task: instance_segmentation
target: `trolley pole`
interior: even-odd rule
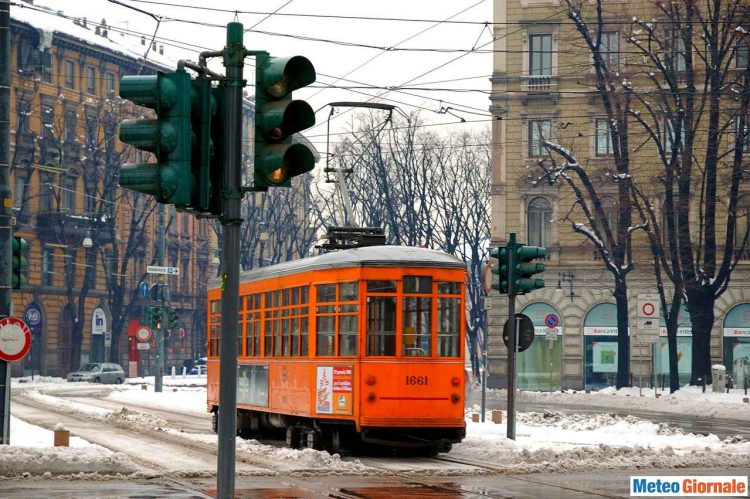
[[[235,442],[237,431],[236,393],[237,377],[237,347],[239,296],[239,262],[242,194],[241,185],[241,124],[243,73],[245,50],[243,44],[243,25],[237,21],[227,24],[227,43],[223,52],[223,63],[226,69],[226,78],[223,83],[226,87],[225,115],[224,128],[226,135],[225,146],[224,183],[222,187],[223,214],[221,220],[223,232],[221,290],[221,307],[220,372],[218,431],[217,499],[230,499],[234,497],[235,472]]]
[[[0,197],[2,201],[0,205],[0,317],[8,317],[11,313],[12,298],[11,291],[11,260],[12,256],[11,237],[11,211],[12,203],[9,178],[10,166],[10,94],[11,77],[10,73],[11,57],[10,34],[10,0],[0,0]],[[0,444],[9,444],[11,362],[0,360],[0,435]]]
[[[515,302],[516,292],[514,279],[508,279],[508,293],[509,305],[508,318],[510,324],[508,341],[509,347],[508,352],[507,375],[507,438],[515,440],[516,434],[516,359],[518,347],[517,342],[517,322],[515,316]],[[516,233],[510,233],[509,242],[507,243],[508,253],[508,268],[513,269],[516,264]]]

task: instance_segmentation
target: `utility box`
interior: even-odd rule
[[[750,381],[747,376],[750,375],[750,364],[747,359],[743,358],[739,358],[734,361],[733,366],[733,372],[734,386],[741,389],[745,387],[747,382],[750,386]]]
[[[712,388],[713,392],[719,393],[724,392],[725,388],[726,380],[726,369],[724,365],[720,364],[713,364],[712,367]]]

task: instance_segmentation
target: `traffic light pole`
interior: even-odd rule
[[[515,440],[516,434],[516,376],[516,360],[518,347],[517,343],[517,321],[515,315],[515,302],[516,292],[515,288],[516,284],[514,278],[508,278],[508,289],[509,309],[508,314],[510,326],[508,341],[510,347],[508,351],[507,378],[507,438]],[[508,264],[508,269],[514,269],[516,264],[517,255],[515,250],[516,246],[516,233],[511,233],[507,244]]]
[[[239,294],[239,263],[242,189],[241,182],[241,124],[243,77],[245,50],[243,44],[243,24],[233,21],[227,25],[227,44],[223,53],[223,63],[226,69],[226,78],[223,83],[227,89],[224,113],[224,128],[226,135],[224,154],[225,161],[222,191],[223,213],[221,220],[223,236],[222,253],[221,304],[220,374],[218,432],[217,499],[229,499],[234,497],[235,469],[235,440],[237,432],[236,396],[237,374],[237,349]]]
[[[10,164],[10,96],[11,78],[10,73],[11,57],[10,34],[10,0],[0,0],[0,197],[2,201],[0,205],[0,317],[6,317],[10,315],[12,302],[11,289],[11,211],[12,203],[9,178]],[[2,410],[0,417],[0,444],[9,444],[10,398],[10,363],[0,359],[0,406]]]
[[[165,279],[163,275],[159,275],[159,280],[156,297],[158,301],[157,306],[160,307],[160,312],[161,321],[158,322],[154,332],[156,343],[156,367],[154,392],[163,392],[164,351],[164,311],[163,307],[164,303],[164,291],[163,287]],[[165,258],[164,254],[165,250],[165,204],[158,203],[157,252],[157,266],[164,266]]]

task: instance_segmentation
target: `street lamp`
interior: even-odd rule
[[[568,296],[572,302],[576,295],[573,290],[573,285],[575,274],[571,273],[562,272],[558,272],[558,283],[556,289],[558,290],[562,290],[562,283],[569,283],[569,291]]]
[[[82,242],[82,246],[85,248],[91,248],[93,245],[93,243],[90,232],[87,232],[86,236],[85,237]]]

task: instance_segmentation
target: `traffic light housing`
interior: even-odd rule
[[[184,69],[171,73],[159,72],[155,75],[123,76],[120,86],[120,96],[133,102],[137,105],[154,109],[157,119],[128,119],[121,123],[119,135],[121,141],[155,154],[157,163],[124,164],[120,173],[120,186],[154,196],[159,203],[176,205],[179,209],[191,205],[196,183],[191,166],[193,135],[191,120],[191,97],[193,93],[190,75]]]
[[[546,255],[546,248],[535,246],[526,246],[521,244],[517,244],[515,250],[516,259],[515,270],[515,294],[524,294],[536,289],[540,289],[544,287],[544,280],[532,277],[536,274],[545,271],[545,264],[532,261],[538,258],[544,258]]]
[[[205,215],[209,213],[216,216],[221,214],[221,203],[216,204],[214,197],[220,196],[222,186],[211,181],[211,169],[218,169],[223,171],[224,165],[218,164],[214,159],[217,148],[216,140],[223,137],[222,123],[217,120],[217,103],[214,92],[223,92],[223,88],[219,89],[213,88],[209,79],[201,77],[191,81],[192,92],[190,117],[191,121],[193,146],[191,157],[191,170],[194,181],[194,187],[191,193],[191,211]]]
[[[492,273],[499,276],[499,281],[497,284],[493,283],[491,288],[498,290],[501,294],[505,294],[509,293],[509,282],[511,282],[512,278],[509,272],[508,251],[508,247],[498,247],[490,250],[490,256],[498,260],[498,264],[492,267]]]
[[[314,167],[315,159],[311,150],[305,144],[292,144],[292,135],[315,125],[315,113],[307,102],[300,100],[292,100],[292,91],[313,83],[317,77],[312,63],[306,58],[301,56],[282,58],[271,57],[266,53],[256,54],[256,87],[255,102],[256,106],[254,143],[255,147],[254,185],[255,191],[266,191],[269,186],[277,186],[290,187],[292,177],[311,171]]]
[[[12,282],[12,289],[18,289],[27,284],[28,262],[28,258],[29,244],[23,237],[13,237],[12,244],[12,274],[11,278]]]
[[[145,317],[142,322],[150,327],[154,327],[154,308],[152,307],[146,307],[145,312]]]
[[[179,322],[179,318],[177,310],[173,307],[166,308],[167,316],[166,320],[167,324],[169,330],[173,330],[177,327]]]
[[[152,326],[156,329],[163,329],[163,322],[162,309],[161,305],[156,307],[152,307],[153,313],[153,319]]]

